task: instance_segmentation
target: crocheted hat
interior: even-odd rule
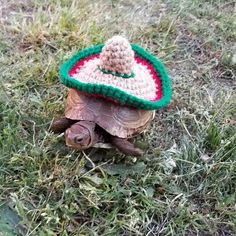
[[[134,106],[138,108],[149,110],[154,110],[165,106],[169,103],[171,95],[170,81],[163,65],[153,56],[140,47],[134,44],[130,44],[126,39],[120,36],[114,36],[104,44],[82,50],[74,55],[60,67],[60,77],[63,84],[69,87],[78,89],[82,92],[111,99],[121,104]]]

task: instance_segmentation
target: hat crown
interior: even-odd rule
[[[100,55],[100,66],[102,69],[122,74],[131,74],[133,69],[134,61],[134,53],[128,40],[120,36],[114,36],[106,42],[105,46],[104,46]]]

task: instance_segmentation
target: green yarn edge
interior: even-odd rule
[[[161,80],[162,96],[161,100],[154,102],[145,100],[129,94],[117,88],[111,86],[95,84],[87,83],[83,83],[69,76],[69,71],[78,61],[91,55],[99,54],[105,44],[101,44],[94,47],[87,48],[74,54],[74,55],[62,64],[59,71],[60,79],[63,84],[68,87],[77,89],[83,92],[91,94],[98,94],[118,101],[122,104],[127,105],[132,105],[139,108],[147,110],[155,110],[164,107],[169,104],[171,97],[171,87],[170,80],[164,67],[161,62],[152,55],[147,52],[142,48],[135,44],[131,44],[132,49],[134,50],[136,55],[147,61],[151,64]]]

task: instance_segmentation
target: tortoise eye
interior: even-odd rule
[[[83,141],[83,138],[77,137],[75,137],[74,140],[75,143],[79,143]]]

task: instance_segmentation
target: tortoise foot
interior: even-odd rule
[[[51,131],[55,133],[61,133],[66,132],[64,131],[76,122],[76,121],[69,119],[65,117],[57,119],[54,119],[50,128],[50,132]]]
[[[140,149],[135,147],[133,143],[130,142],[126,139],[124,139],[117,137],[112,136],[111,139],[111,143],[121,152],[127,155],[136,156],[138,157],[143,155],[144,153],[144,151]]]

